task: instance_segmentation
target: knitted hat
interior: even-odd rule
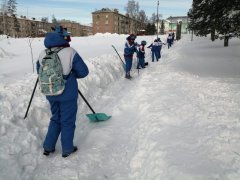
[[[132,34],[131,34],[126,38],[129,42],[129,40],[135,40],[136,39],[136,35]]]
[[[63,26],[57,24],[55,27],[51,27],[52,30],[57,33],[63,36],[65,40],[67,40],[69,43],[71,40],[70,35],[68,31],[67,32],[67,28],[63,28]]]
[[[147,43],[144,39],[142,42],[141,40],[141,45],[146,45]]]

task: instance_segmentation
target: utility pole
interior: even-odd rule
[[[171,30],[171,34],[173,30],[172,29],[172,16],[170,16],[170,20]]]
[[[158,12],[159,2],[158,0],[157,7],[157,39],[158,37],[158,27],[159,17]]]

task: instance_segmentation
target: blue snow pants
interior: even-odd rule
[[[172,43],[170,42],[168,42],[168,49],[171,47]]]
[[[142,58],[138,58],[138,63],[137,68],[139,68],[141,66],[143,69],[145,66],[145,61],[144,57],[140,57]]]
[[[155,57],[157,62],[159,58],[159,50],[155,51],[152,51],[152,62],[154,62],[154,58],[155,60]]]
[[[126,73],[130,73],[132,66],[132,58],[125,58],[126,66]]]
[[[158,53],[159,56],[159,60],[161,57],[161,52],[162,46],[160,46],[159,49],[159,55]]]
[[[52,117],[51,117],[49,125],[47,134],[45,140],[43,144],[43,148],[46,150],[51,151],[55,149],[55,146],[58,139],[60,132],[61,134],[61,138],[62,152],[63,154],[67,154],[72,152],[74,148],[73,143],[74,134],[75,130],[75,125],[77,110],[77,99],[72,99],[74,100],[64,101],[49,101],[51,108]]]

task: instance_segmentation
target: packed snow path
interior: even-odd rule
[[[23,143],[32,151],[23,150],[22,156],[18,156],[17,161],[20,165],[15,165],[17,171],[12,173],[7,170],[5,176],[13,179],[44,180],[71,180],[101,180],[105,179],[112,180],[227,180],[240,180],[240,133],[239,112],[240,104],[239,99],[240,95],[239,91],[240,86],[237,78],[223,78],[208,76],[197,76],[178,67],[183,59],[190,59],[196,57],[189,54],[181,54],[183,48],[187,49],[194,44],[183,47],[179,41],[170,49],[165,48],[160,62],[150,62],[150,57],[146,56],[149,66],[138,73],[134,69],[133,79],[129,80],[122,78],[109,86],[99,99],[92,104],[96,112],[103,112],[113,117],[106,122],[90,123],[84,114],[89,111],[85,106],[79,108],[75,138],[75,142],[79,150],[67,158],[61,158],[61,145],[57,143],[56,152],[48,157],[43,156],[41,145],[45,133],[39,132],[39,137],[34,136],[38,131],[34,132],[34,126],[40,126],[39,117],[47,122],[50,114],[40,112],[47,108],[39,102],[35,102],[39,109],[34,108],[30,114],[27,126],[31,132]],[[8,165],[12,165],[15,163],[10,161]],[[12,167],[7,168],[2,165],[5,169],[11,169]],[[40,101],[38,97],[35,101]],[[1,152],[2,157],[5,152]]]
[[[76,142],[79,148],[78,152],[67,159],[62,159],[59,154],[46,158],[38,165],[37,170],[39,174],[35,174],[35,178],[52,179],[89,179],[93,180],[102,179],[120,179],[124,180],[128,179],[141,180],[164,179],[236,179],[239,177],[239,168],[240,162],[239,149],[234,148],[239,136],[239,104],[238,100],[233,98],[238,91],[232,92],[230,90],[229,84],[210,79],[203,79],[184,72],[178,72],[170,67],[169,62],[178,60],[177,56],[173,53],[174,47],[166,53],[164,58],[159,62],[150,63],[149,67],[140,71],[139,77],[136,70],[131,81],[124,79],[117,83],[104,94],[102,99],[99,100],[96,108],[113,116],[109,121],[89,124],[84,126],[79,123],[76,133]],[[231,139],[228,138],[231,133]]]

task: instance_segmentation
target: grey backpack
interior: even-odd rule
[[[39,75],[39,80],[41,92],[46,95],[53,96],[59,95],[63,93],[65,86],[65,81],[63,78],[63,70],[61,62],[58,55],[58,52],[64,48],[58,48],[54,50],[48,49],[45,50],[46,54],[41,63],[40,62]]]

